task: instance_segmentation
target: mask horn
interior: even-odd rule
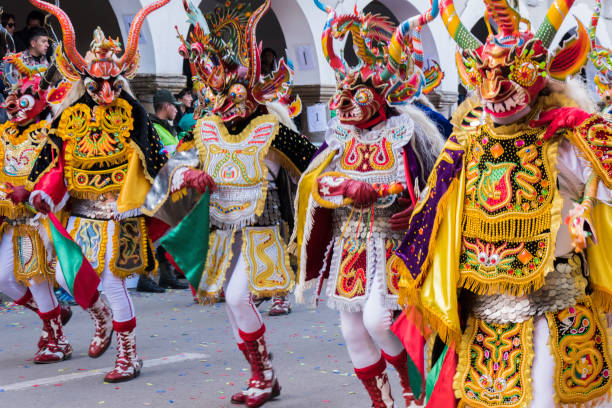
[[[44,1],[36,0],[29,0],[31,4],[38,8],[54,15],[58,20],[62,29],[63,35],[63,47],[66,57],[75,68],[83,73],[87,65],[85,59],[80,55],[76,48],[76,41],[74,28],[67,14],[60,8]]]
[[[450,35],[461,49],[466,50],[474,50],[480,48],[482,44],[462,23],[455,9],[453,0],[440,0],[440,13],[443,21]]]
[[[541,40],[544,48],[549,48],[557,32],[567,15],[575,0],[554,0],[547,13],[544,20],[536,32],[535,37],[536,38]]]

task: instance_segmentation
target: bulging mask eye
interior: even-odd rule
[[[360,88],[355,92],[354,96],[354,100],[358,105],[363,106],[370,104],[373,100],[374,98],[371,90],[367,88]]]
[[[117,92],[119,93],[122,89],[124,89],[125,84],[125,80],[122,78],[118,78],[114,81],[113,85],[113,89]]]
[[[19,107],[22,109],[28,109],[34,106],[35,102],[35,98],[30,95],[23,95],[23,96],[19,98]]]
[[[85,81],[85,86],[88,91],[92,93],[93,93],[97,92],[99,87],[97,82],[94,80],[90,78],[86,78]]]
[[[235,84],[230,87],[230,88],[228,92],[228,96],[235,102],[233,103],[239,103],[245,101],[247,97],[247,91],[244,85],[240,84]]]

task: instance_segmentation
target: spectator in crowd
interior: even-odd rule
[[[176,130],[172,124],[178,111],[180,104],[171,92],[164,89],[160,89],[155,93],[153,103],[155,113],[149,115],[150,119],[160,138],[163,145],[167,148],[176,146],[178,143],[176,136]],[[166,257],[166,252],[163,247],[159,246],[156,251],[156,255],[159,265],[159,284],[150,278],[144,275],[140,275],[137,287],[138,291],[144,292],[163,293],[166,288],[179,289],[187,289],[188,285],[179,281],[176,276],[172,266]]]
[[[29,32],[31,29],[36,27],[41,28],[43,27],[45,17],[43,13],[37,10],[35,10],[30,12],[27,16],[26,21],[26,26],[21,30],[14,33],[14,38],[17,52],[26,50],[29,46]]]
[[[261,55],[261,75],[264,76],[269,75],[277,69],[278,57],[275,51],[271,48],[264,48]]]
[[[181,105],[177,105],[178,111],[173,121],[174,127],[180,132],[180,127],[179,125],[180,121],[186,114],[193,113],[194,109],[193,105],[194,99],[191,89],[186,87],[181,90],[176,96],[176,98]]]
[[[0,18],[0,22],[5,29],[13,36],[14,36],[15,30],[15,17],[13,14],[9,13],[3,13]]]
[[[28,47],[22,54],[22,59],[24,63],[31,66],[40,65],[48,66],[49,62],[46,56],[50,44],[48,35],[45,29],[38,27],[34,27],[29,30]]]

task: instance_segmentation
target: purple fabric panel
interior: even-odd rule
[[[437,178],[434,186],[428,193],[425,204],[419,213],[414,214],[407,232],[401,244],[396,251],[397,255],[403,260],[412,276],[413,279],[416,279],[426,258],[435,223],[438,206],[441,200],[448,191],[452,181],[461,173],[462,164],[463,150],[450,150],[445,148],[443,152],[449,155],[452,159],[452,164],[445,160],[441,160],[437,165],[436,172]],[[449,140],[457,143],[456,137],[452,136]]]
[[[414,178],[417,177],[419,182],[419,186],[424,186],[427,180],[424,177],[423,170],[417,157],[416,153],[410,143],[403,146],[403,148],[406,153],[406,158],[408,162],[408,166],[413,183],[414,183]]]
[[[328,147],[327,143],[324,141],[320,147],[319,147],[311,158],[311,161],[315,159],[318,155]]]

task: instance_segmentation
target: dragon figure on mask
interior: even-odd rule
[[[95,358],[105,352],[111,343],[113,330],[117,335],[117,357],[114,368],[104,377],[107,382],[127,381],[139,375],[142,363],[136,352],[134,329],[136,325],[133,304],[125,286],[125,280],[129,275],[150,273],[155,270],[156,264],[145,221],[140,208],[154,178],[167,159],[161,152],[162,145],[143,108],[130,92],[127,80],[135,75],[139,63],[138,44],[141,29],[147,15],[165,5],[170,0],[158,0],[140,10],[131,24],[125,53],[118,39],[106,38],[100,26],[95,29],[89,51],[84,57],[76,50],[76,35],[70,19],[62,9],[44,1],[30,0],[33,5],[55,16],[59,21],[63,34],[63,43],[55,49],[55,63],[63,76],[72,83],[72,88],[57,109],[56,118],[51,127],[49,141],[41,151],[29,176],[28,183],[32,191],[29,201],[42,214],[65,208],[70,211],[66,229],[74,241],[80,245],[90,264],[100,277],[110,308],[97,293],[86,308],[94,322],[95,332],[89,348],[89,356]],[[58,261],[57,283],[66,288],[86,282],[66,282]]]
[[[460,406],[483,407],[603,406],[610,388],[607,324],[603,314],[612,310],[608,233],[612,199],[612,162],[609,147],[612,142],[612,124],[595,110],[585,90],[568,77],[582,68],[591,50],[588,32],[578,20],[576,33],[552,53],[552,43],[574,0],[554,0],[538,30],[532,32],[530,22],[521,16],[517,0],[483,0],[489,35],[483,45],[460,21],[452,0],[441,0],[440,13],[448,31],[459,47],[456,58],[460,78],[474,92],[456,111],[453,117],[454,130],[434,167],[426,191],[413,212],[408,231],[395,253],[401,258],[399,293],[400,302],[410,312],[413,321],[427,332],[432,328],[446,345],[447,351],[432,358],[444,373],[455,372],[453,389]],[[433,393],[432,400],[446,397]]]
[[[596,33],[602,7],[601,0],[596,0],[595,10],[591,20],[591,24],[588,29],[591,42],[591,51],[588,57],[598,72],[595,76],[594,80],[598,94],[604,105],[602,113],[612,114],[612,51],[598,44],[596,38]]]
[[[423,400],[424,394],[419,381],[409,373],[407,366],[422,367],[423,361],[412,361],[399,338],[391,330],[393,311],[398,309],[399,258],[393,252],[400,242],[419,194],[419,186],[424,186],[444,139],[437,127],[447,120],[423,104],[427,104],[421,95],[432,91],[442,80],[443,74],[435,61],[425,70],[421,29],[438,15],[438,1],[433,1],[431,9],[396,26],[385,16],[355,11],[344,15],[316,0],[315,4],[328,15],[322,34],[323,54],[336,74],[336,91],[328,105],[337,115],[329,122],[323,146],[301,178],[295,203],[297,220],[294,236],[299,265],[297,298],[302,301],[304,289],[314,287],[320,293],[324,279],[329,278],[327,287],[328,305],[340,311],[341,327],[356,374],[367,390],[375,407],[394,407],[385,367],[387,363],[393,365],[399,374],[405,403]],[[334,41],[346,39],[350,34],[359,63],[352,67],[334,49]],[[418,334],[405,340],[419,349],[424,339]]]
[[[293,222],[291,212],[292,190],[316,149],[306,138],[299,134],[291,119],[301,110],[299,97],[293,102],[290,97],[294,72],[290,62],[281,58],[276,70],[265,76],[261,75],[261,45],[257,45],[255,31],[258,23],[270,8],[269,0],[253,11],[248,3],[228,1],[205,15],[189,0],[184,0],[183,5],[193,28],[186,38],[179,33],[181,44],[179,54],[189,60],[200,104],[193,116],[197,122],[191,134],[184,137],[175,154],[158,176],[145,204],[145,211],[173,226],[179,226],[172,232],[179,237],[178,245],[195,235],[181,236],[180,232],[195,210],[208,212],[212,226],[210,239],[200,231],[202,250],[206,266],[199,282],[198,294],[203,303],[210,303],[224,293],[229,314],[238,346],[251,365],[251,377],[247,389],[232,396],[232,402],[257,407],[280,394],[280,385],[272,367],[264,336],[265,328],[258,310],[251,305],[251,296],[274,296],[274,307],[289,309],[283,298],[292,290],[295,281],[286,244],[288,228]],[[200,194],[210,193],[209,205],[202,208]],[[189,231],[198,228],[209,230],[208,224],[195,227],[196,219]],[[166,248],[172,254],[171,244],[166,241]]]

